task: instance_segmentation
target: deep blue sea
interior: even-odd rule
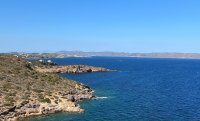
[[[108,57],[92,57],[90,58],[75,58],[55,59],[51,59],[60,65],[77,64],[83,64],[108,68],[119,71],[113,72],[92,73],[74,74],[62,74],[62,76],[70,79],[77,80],[89,86],[95,91],[95,95],[99,97],[107,97],[105,98],[100,98],[96,100],[86,101],[81,102],[81,107],[85,109],[85,113],[59,113],[44,117],[37,117],[28,121],[200,121],[200,60],[184,59],[164,59],[142,58]]]

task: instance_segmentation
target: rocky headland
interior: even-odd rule
[[[28,117],[38,115],[45,115],[57,112],[83,112],[84,110],[79,106],[78,102],[85,99],[91,99],[95,98],[95,97],[91,88],[81,83],[61,77],[55,74],[50,73],[77,73],[82,72],[111,71],[108,69],[103,68],[88,66],[80,65],[62,66],[58,66],[52,65],[54,66],[44,65],[40,64],[17,57],[5,55],[0,55],[0,121],[16,121]]]
[[[66,66],[52,66],[38,67],[34,68],[39,72],[46,73],[79,73],[94,72],[108,72],[112,70],[100,67],[96,67],[84,65],[68,65]]]

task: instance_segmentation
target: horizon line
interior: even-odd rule
[[[0,52],[1,53],[6,53],[4,54],[9,53],[48,53],[52,54],[50,53],[55,54],[59,54],[61,52],[76,52],[91,53],[128,53],[126,54],[130,53],[128,54],[141,53],[170,53],[168,54],[172,53],[176,53],[179,54],[177,53],[184,54],[200,54],[200,52],[168,52],[170,51],[166,52],[168,51],[164,52],[159,51],[161,52],[157,51],[158,52],[132,52],[118,51],[89,51],[75,50],[63,50],[59,51],[53,51],[55,52],[51,51],[46,52],[48,51],[29,51],[31,52],[25,51],[14,51]]]

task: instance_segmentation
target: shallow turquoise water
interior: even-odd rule
[[[82,82],[88,85],[94,89],[97,96],[102,97],[107,97],[107,98],[89,101],[85,101],[81,102],[81,107],[85,109],[85,113],[59,113],[44,117],[38,117],[30,119],[29,121],[96,121],[166,121],[196,121],[200,120],[200,60],[169,59],[156,59],[134,58],[128,58],[94,57],[92,58],[76,58],[56,59],[52,59],[56,62],[62,65],[71,64],[84,64],[104,67],[116,70],[120,70],[116,72],[96,73],[74,74],[62,74],[62,76]]]

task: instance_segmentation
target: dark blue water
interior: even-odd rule
[[[85,113],[60,113],[51,115],[47,117],[38,117],[30,120],[33,121],[94,121],[164,121],[196,121],[200,120],[200,60],[169,59],[156,59],[134,58],[122,58],[100,57],[95,57],[91,58],[78,58],[56,59],[52,59],[56,62],[63,65],[70,64],[84,64],[88,65],[105,67],[110,69],[119,70],[118,72],[96,73],[74,74],[63,74],[62,76],[82,82],[88,85],[94,89],[97,96],[102,97],[107,97],[109,98],[81,102],[81,106],[85,109]]]

